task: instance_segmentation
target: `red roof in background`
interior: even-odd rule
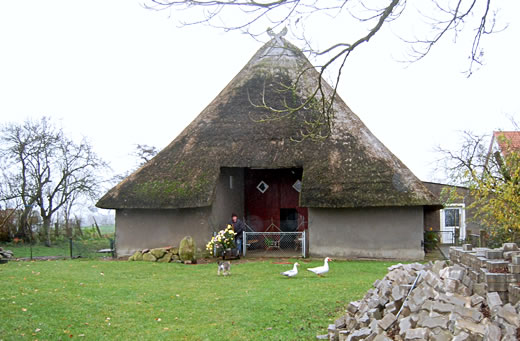
[[[493,136],[497,143],[502,153],[504,153],[510,150],[516,151],[520,151],[520,131],[494,131]]]

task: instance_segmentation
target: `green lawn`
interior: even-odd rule
[[[296,278],[285,278],[278,273],[290,269],[291,265],[275,264],[273,260],[233,263],[231,277],[216,276],[216,264],[185,265],[176,263],[157,263],[91,260],[68,260],[64,261],[12,262],[0,266],[0,340],[24,339],[55,340],[74,338],[89,340],[109,339],[130,340],[155,340],[159,339],[186,340],[289,340],[314,339],[317,334],[326,333],[327,325],[342,314],[348,302],[361,298],[376,279],[383,277],[392,263],[372,261],[335,261],[330,264],[331,270],[326,277],[319,278],[304,268],[321,265],[323,261],[301,262],[300,273]]]

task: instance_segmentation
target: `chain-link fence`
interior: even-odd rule
[[[113,238],[94,238],[90,239],[74,238],[63,238],[58,240],[53,241],[50,246],[38,241],[28,242],[17,240],[7,243],[0,243],[0,246],[5,250],[9,250],[13,252],[13,258],[27,260],[67,259],[74,258],[94,258],[113,257],[115,250]]]
[[[244,256],[273,257],[293,257],[298,256],[305,257],[307,245],[306,240],[306,235],[305,230],[301,232],[244,232],[243,251]]]

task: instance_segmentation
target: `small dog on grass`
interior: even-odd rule
[[[218,269],[217,274],[220,275],[222,271],[222,273],[224,276],[232,274],[230,272],[231,265],[229,261],[219,261],[218,264]]]

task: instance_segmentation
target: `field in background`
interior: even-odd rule
[[[71,242],[69,239],[63,236],[57,239],[53,239],[51,247],[47,247],[42,241],[36,241],[32,244],[22,241],[6,243],[0,243],[0,247],[13,251],[15,258],[30,258],[31,254],[31,247],[33,258],[46,257],[58,257],[71,258],[71,245],[72,247],[72,257],[93,258],[106,257],[111,255],[104,253],[97,253],[98,250],[110,248],[110,239],[114,238],[115,225],[104,225],[99,227],[102,236],[100,237],[95,227],[90,226],[82,227],[83,236],[76,235]]]
[[[109,235],[113,235],[115,231],[115,225],[100,225],[99,228],[102,235],[108,234]],[[83,226],[82,229],[84,231],[96,231],[95,227],[92,225],[88,225],[90,226]]]

